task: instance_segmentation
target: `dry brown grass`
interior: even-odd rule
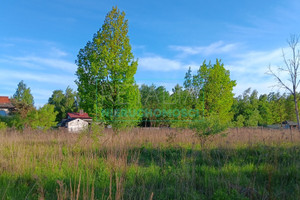
[[[126,166],[121,158],[126,158],[128,150],[147,144],[154,148],[158,148],[170,146],[200,148],[200,142],[198,137],[190,130],[185,130],[164,128],[160,129],[156,128],[136,128],[132,130],[123,132],[116,136],[113,136],[112,130],[108,129],[104,130],[102,135],[97,142],[93,141],[87,134],[83,134],[69,133],[61,131],[52,131],[44,132],[27,130],[22,133],[13,130],[0,133],[0,171],[13,172],[21,175],[26,170],[34,169],[38,163],[45,162],[55,165],[66,158],[63,154],[67,152],[71,152],[75,155],[68,161],[71,166],[78,166],[79,153],[84,152],[92,161],[95,154],[93,153],[97,148],[97,151],[108,150],[107,160],[109,164],[119,166]],[[223,133],[208,138],[205,147],[210,148],[224,147],[229,148],[233,148],[239,146],[249,146],[257,144],[274,145],[288,144],[292,145],[296,145],[300,144],[300,133],[296,130],[280,130],[257,128],[243,128],[241,129],[230,129]]]
[[[104,190],[103,193],[109,193],[108,199],[123,199],[126,180],[126,174],[130,167],[138,166],[139,154],[142,146],[149,146],[153,149],[162,149],[172,147],[178,147],[187,148],[195,150],[201,150],[200,139],[190,130],[175,129],[163,128],[136,128],[130,131],[124,131],[115,137],[111,129],[105,129],[102,135],[96,140],[87,133],[68,133],[60,130],[44,132],[31,130],[26,130],[21,133],[14,130],[9,130],[4,132],[0,132],[0,173],[6,173],[18,176],[29,174],[36,176],[36,184],[32,187],[38,187],[39,198],[43,200],[45,191],[43,187],[43,172],[46,171],[59,179],[55,180],[57,184],[56,193],[58,199],[79,199],[94,199],[94,183],[95,179],[88,180],[84,180],[85,185],[80,183],[81,176],[90,177],[86,174],[99,170],[99,157],[104,160],[104,167],[109,178],[109,187]],[[259,144],[275,146],[294,146],[300,144],[300,133],[296,130],[280,130],[257,128],[243,128],[239,129],[230,129],[223,133],[209,137],[204,146],[207,150],[220,147],[232,148],[253,146]],[[66,175],[61,173],[69,170],[71,175],[73,172],[77,178],[72,181],[69,177],[69,183],[63,182],[67,180]],[[155,199],[152,194],[148,198]],[[40,169],[45,166],[47,169]]]
[[[39,152],[44,152],[43,146],[55,145],[57,144],[61,149],[63,145],[67,146],[78,147],[85,149],[93,147],[93,145],[97,145],[97,148],[121,150],[122,149],[129,149],[146,144],[150,144],[154,147],[159,147],[167,145],[188,145],[199,144],[199,139],[193,131],[189,130],[166,128],[136,128],[129,131],[124,131],[114,137],[111,129],[105,129],[99,139],[96,143],[90,138],[88,133],[70,133],[63,131],[50,131],[46,132],[30,130],[26,130],[22,133],[12,130],[4,132],[0,132],[0,148],[7,147],[21,150],[23,154],[11,155],[9,156],[19,156],[21,159],[26,153],[26,146],[30,146],[30,151]],[[256,144],[277,145],[289,143],[292,144],[300,144],[300,134],[297,130],[281,129],[283,130],[260,128],[234,128],[213,136],[210,136],[207,142],[209,147],[216,147],[220,146],[233,147],[237,145],[252,145]],[[60,156],[58,152],[58,157]]]

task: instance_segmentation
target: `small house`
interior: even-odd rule
[[[92,119],[88,114],[83,112],[81,109],[79,113],[67,113],[67,119],[63,119],[61,123],[60,122],[60,127],[63,127],[67,129],[69,133],[70,132],[78,132],[83,130],[87,128],[89,124],[93,123],[92,122]]]
[[[7,96],[0,96],[0,116],[8,116],[15,107],[13,105],[10,100]]]
[[[298,128],[297,122],[289,121],[285,120],[287,121],[283,121],[282,124],[284,128],[289,129],[294,129]]]
[[[80,112],[78,113],[67,113],[67,119],[80,119],[89,123],[89,125],[92,121],[92,118],[86,113],[82,111],[84,110],[80,110]]]
[[[65,124],[65,129],[66,127],[69,132],[79,132],[87,128],[89,124],[89,123],[81,119],[69,119],[71,120],[67,120],[64,124]]]

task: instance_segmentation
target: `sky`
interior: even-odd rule
[[[140,0],[123,1],[109,0],[53,0],[49,1],[27,0],[2,0],[0,7],[0,96],[13,96],[20,81],[24,80],[25,84],[31,89],[37,107],[41,106],[46,103],[54,90],[64,90],[69,86],[75,90],[77,89],[75,72],[77,68],[75,62],[78,53],[102,26],[106,15],[115,6],[126,13],[129,24],[129,35],[132,51],[139,64],[135,78],[138,84],[149,84],[164,85],[170,92],[176,83],[183,84],[183,80],[188,67],[192,67],[193,74],[205,60],[214,63],[216,59],[221,59],[224,64],[225,68],[229,70],[231,79],[236,80],[237,85],[234,89],[235,96],[242,94],[244,90],[250,87],[257,90],[260,94],[272,92],[285,92],[275,87],[276,83],[273,77],[266,73],[269,66],[276,68],[284,65],[282,54],[283,50],[289,57],[289,50],[287,42],[291,34],[300,34],[300,2],[296,0],[249,0],[245,1],[235,0],[212,0],[208,1],[200,0],[181,1],[177,0],[154,0],[150,1]],[[286,74],[281,74],[284,80],[286,80]]]

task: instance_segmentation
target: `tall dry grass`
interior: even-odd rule
[[[244,166],[235,165],[241,161],[231,162],[231,156],[240,159],[238,151],[234,152],[234,149],[255,147],[259,145],[281,148],[288,148],[300,145],[300,133],[295,130],[280,130],[257,128],[231,129],[223,133],[209,137],[204,146],[200,145],[200,139],[190,130],[162,128],[136,128],[130,131],[124,131],[115,137],[110,129],[105,129],[100,137],[96,140],[87,133],[68,133],[60,130],[46,132],[27,130],[21,133],[14,130],[10,130],[0,133],[0,183],[0,198],[5,199],[11,196],[16,184],[20,184],[20,191],[16,194],[26,198],[49,199],[162,199],[168,197],[178,199],[186,198],[190,200],[191,196],[211,199],[218,195],[234,195],[223,191],[218,193],[220,185],[231,191],[236,191],[240,194],[250,199],[263,198],[270,198],[277,199],[288,195],[288,191],[274,192],[274,184],[272,179],[280,168],[284,167],[279,163],[281,158],[280,150],[271,155],[264,155],[265,150],[256,150],[257,157]],[[261,184],[267,184],[258,191],[256,178],[267,176],[265,180],[260,180]],[[238,171],[231,174],[230,170],[250,170],[252,174],[247,176]],[[298,162],[294,160],[287,164],[297,169]],[[175,188],[175,196],[162,196],[165,189],[167,195],[172,194],[172,188]],[[161,185],[155,180],[161,178],[162,184],[170,183],[175,185]],[[218,178],[217,182],[205,179]],[[191,191],[191,194],[185,194],[184,190]],[[222,173],[213,171],[220,169]],[[169,173],[175,176],[169,178]],[[203,181],[196,178],[203,177]],[[212,167],[206,169],[206,165]],[[260,176],[254,173],[262,173]],[[242,154],[247,157],[248,153]],[[246,188],[245,183],[250,185]]]

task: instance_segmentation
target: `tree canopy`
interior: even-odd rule
[[[25,103],[23,104],[32,105],[33,107],[34,101],[33,97],[31,93],[31,89],[28,87],[26,85],[23,80],[21,81],[20,81],[17,87],[16,91],[13,96],[14,99],[18,102]]]
[[[96,119],[100,120],[107,124],[111,124],[115,127],[124,125],[136,124],[139,118],[137,115],[120,115],[120,110],[124,109],[129,112],[136,109],[140,108],[140,98],[139,91],[134,79],[138,64],[131,51],[131,46],[129,42],[128,31],[128,22],[125,18],[125,13],[119,11],[118,7],[114,7],[107,15],[101,29],[95,34],[92,40],[88,42],[84,48],[79,51],[76,62],[78,68],[76,73],[77,77],[76,83],[78,87],[78,94],[80,99],[79,103],[80,107],[86,111]],[[104,114],[103,110],[110,111]]]
[[[78,111],[77,98],[76,99],[77,93],[74,91],[69,87],[67,87],[64,93],[62,90],[54,90],[51,97],[49,98],[48,103],[52,105],[54,105],[54,111],[58,113],[56,117],[56,121],[59,122],[63,119],[66,118],[67,113],[70,112],[76,112]]]

